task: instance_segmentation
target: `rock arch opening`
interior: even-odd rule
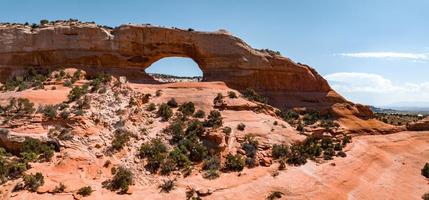
[[[167,57],[159,60],[153,63],[147,68],[145,70],[146,73],[153,78],[158,82],[162,83],[183,82],[199,82],[203,80],[203,72],[199,66],[194,60],[190,58],[180,57]]]

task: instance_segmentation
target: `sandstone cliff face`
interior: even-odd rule
[[[204,81],[222,81],[232,88],[239,89],[252,88],[269,97],[271,104],[281,107],[304,106],[329,106],[335,103],[347,101],[331,89],[326,80],[322,77],[311,67],[296,63],[287,58],[271,53],[255,50],[238,38],[224,32],[200,32],[141,25],[123,25],[114,29],[106,29],[95,24],[71,22],[64,22],[44,26],[34,29],[28,26],[0,25],[0,80],[5,78],[25,67],[31,66],[50,67],[69,67],[84,68],[87,72],[104,71],[118,75],[126,75],[131,81],[140,82],[151,82],[155,81],[143,71],[157,60],[167,57],[189,57],[197,63],[203,72]]]

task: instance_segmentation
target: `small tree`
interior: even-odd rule
[[[179,107],[179,111],[181,111],[182,112],[184,116],[191,116],[195,111],[195,107],[193,102],[187,102],[183,104]]]
[[[124,167],[120,166],[116,171],[109,185],[109,189],[114,190],[112,191],[120,190],[120,193],[125,193],[128,191],[129,187],[133,182],[133,176],[132,172],[128,169]]]
[[[240,123],[237,125],[237,129],[241,131],[244,131],[245,127],[245,124],[244,123]]]
[[[32,192],[36,192],[39,187],[43,185],[44,185],[44,176],[39,172],[38,172],[34,175],[32,174],[28,175],[24,175],[23,180],[24,178],[25,188]]]
[[[50,23],[48,22],[50,21],[46,19],[42,19],[41,21],[40,19],[40,24],[43,25]]]
[[[228,97],[231,98],[237,98],[237,96],[235,92],[233,91],[228,91]]]
[[[168,120],[173,114],[173,112],[169,105],[168,105],[164,103],[159,106],[158,111],[157,113],[160,118],[161,116],[163,120],[168,121]]]
[[[77,191],[77,195],[78,194],[84,197],[89,196],[90,196],[93,191],[94,191],[91,186],[86,186],[81,188]]]
[[[209,115],[206,121],[205,120],[205,125],[209,127],[217,128],[222,126],[223,122],[222,121],[221,113],[220,112],[216,110],[212,110]]]
[[[234,155],[230,154],[228,154],[226,159],[225,166],[224,165],[225,170],[230,171],[242,171],[245,165],[245,163],[242,157],[238,154]]]
[[[204,118],[205,116],[205,112],[203,110],[199,110],[195,112],[194,117],[197,118]]]
[[[171,98],[167,103],[167,105],[173,108],[174,108],[178,107],[178,103],[176,102],[175,98]]]
[[[161,192],[165,192],[168,193],[172,190],[174,189],[175,185],[176,185],[174,180],[164,180],[162,184],[158,187],[161,189]]]

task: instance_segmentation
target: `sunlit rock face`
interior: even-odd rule
[[[336,102],[345,102],[343,98],[335,93],[324,79],[311,67],[294,62],[273,52],[255,50],[240,39],[223,31],[215,32],[202,32],[158,27],[146,25],[123,25],[113,29],[102,27],[92,23],[68,22],[57,22],[36,28],[20,25],[0,25],[0,79],[5,79],[14,73],[18,73],[23,67],[33,66],[40,67],[69,67],[82,68],[90,72],[106,71],[118,75],[126,75],[129,80],[136,82],[153,82],[154,80],[143,71],[159,59],[167,57],[189,57],[197,63],[203,72],[204,81],[223,81],[230,87],[241,90],[251,87],[269,97],[270,103],[279,106],[320,106],[324,104],[330,105]]]

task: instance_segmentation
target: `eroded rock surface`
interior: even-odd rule
[[[87,71],[97,71],[102,70],[119,75],[126,75],[131,81],[148,82],[155,81],[143,71],[159,59],[167,57],[189,57],[197,63],[203,72],[205,81],[223,81],[230,87],[241,90],[241,89],[252,88],[269,97],[270,103],[279,106],[315,106],[330,105],[337,102],[346,102],[343,98],[332,90],[326,81],[312,68],[306,65],[296,63],[272,52],[256,50],[240,39],[225,32],[203,32],[166,28],[144,25],[122,25],[114,29],[104,28],[90,23],[62,22],[43,26],[34,29],[29,26],[15,25],[0,25],[0,79],[4,79],[24,67],[32,66],[49,67],[72,67],[83,68]]]

